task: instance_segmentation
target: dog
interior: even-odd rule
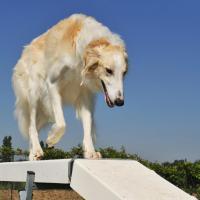
[[[77,116],[82,122],[84,133],[83,142],[84,158],[93,159],[101,158],[101,154],[95,151],[94,144],[95,136],[95,132],[93,115],[95,103],[95,94],[102,91],[105,95],[105,101],[109,107],[120,106],[124,105],[123,79],[128,69],[127,58],[128,58],[124,42],[118,35],[113,33],[105,26],[91,17],[81,14],[74,14],[58,23],[43,34],[33,40],[29,45],[25,46],[21,56],[13,70],[12,82],[16,98],[15,109],[15,113],[21,133],[29,139],[30,149],[29,160],[40,160],[43,155],[43,151],[40,145],[38,134],[39,130],[48,123],[53,124],[46,140],[47,145],[51,147],[58,143],[65,131],[66,125],[62,109],[63,105],[71,105],[75,108]]]

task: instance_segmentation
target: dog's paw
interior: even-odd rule
[[[102,157],[100,152],[94,152],[96,151],[89,152],[91,151],[87,151],[85,152],[84,153],[84,158],[89,159],[101,159]]]
[[[44,154],[42,149],[40,148],[37,149],[32,151],[31,149],[29,156],[29,160],[32,161],[41,160]]]
[[[48,146],[48,147],[52,147],[59,142],[59,141],[62,137],[64,133],[65,127],[66,126],[57,127],[55,124],[52,128],[52,129],[47,138],[46,142]]]
[[[51,134],[53,135],[49,135],[46,141],[46,143],[48,146],[50,148],[54,146],[56,145],[54,144],[57,144],[63,135],[64,134]]]

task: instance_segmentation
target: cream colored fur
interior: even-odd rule
[[[116,98],[123,100],[123,74],[127,69],[125,46],[123,42],[118,35],[114,34],[107,28],[93,18],[80,14],[74,14],[68,18],[64,19],[44,33],[32,41],[24,50],[14,69],[13,76],[13,86],[16,97],[16,108],[15,113],[18,120],[20,131],[29,138],[30,144],[30,151],[29,160],[38,160],[44,155],[40,145],[38,135],[39,130],[46,124],[52,122],[52,128],[47,139],[47,145],[54,146],[61,138],[66,130],[66,125],[63,113],[62,104],[68,104],[74,106],[77,112],[77,116],[82,120],[84,132],[83,144],[85,158],[101,158],[100,152],[95,152],[92,138],[95,137],[93,114],[95,99],[95,93],[103,90],[101,81],[103,81],[107,90],[107,100],[111,101],[110,106],[114,104]],[[108,68],[112,69],[113,74],[108,74]]]

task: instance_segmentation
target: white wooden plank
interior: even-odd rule
[[[34,171],[35,173],[35,182],[46,183],[58,183],[65,184],[69,183],[68,174],[68,165],[71,160],[72,159],[62,159],[58,160],[48,160],[34,161],[30,161],[14,162],[0,163],[0,181],[22,182],[23,182],[27,181],[26,180],[27,171]]]
[[[167,181],[158,175],[153,171],[147,168],[141,164],[136,161],[124,160],[82,160],[78,159],[80,160],[75,160],[72,177],[71,187],[87,200],[100,200],[104,199],[115,200],[121,199],[125,200],[195,200],[196,198],[191,196]]]

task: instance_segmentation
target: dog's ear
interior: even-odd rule
[[[128,55],[126,51],[124,51],[124,56],[126,64],[127,68],[128,66]]]
[[[84,60],[84,64],[83,68],[82,75],[86,76],[92,73],[98,66],[99,59],[99,55],[97,51],[94,49],[87,49],[86,53],[85,51]]]
[[[85,67],[84,67],[87,72],[88,73],[89,73],[95,70],[98,66],[98,60],[99,62],[98,58],[94,57],[90,57],[89,60],[88,58],[85,64]]]

